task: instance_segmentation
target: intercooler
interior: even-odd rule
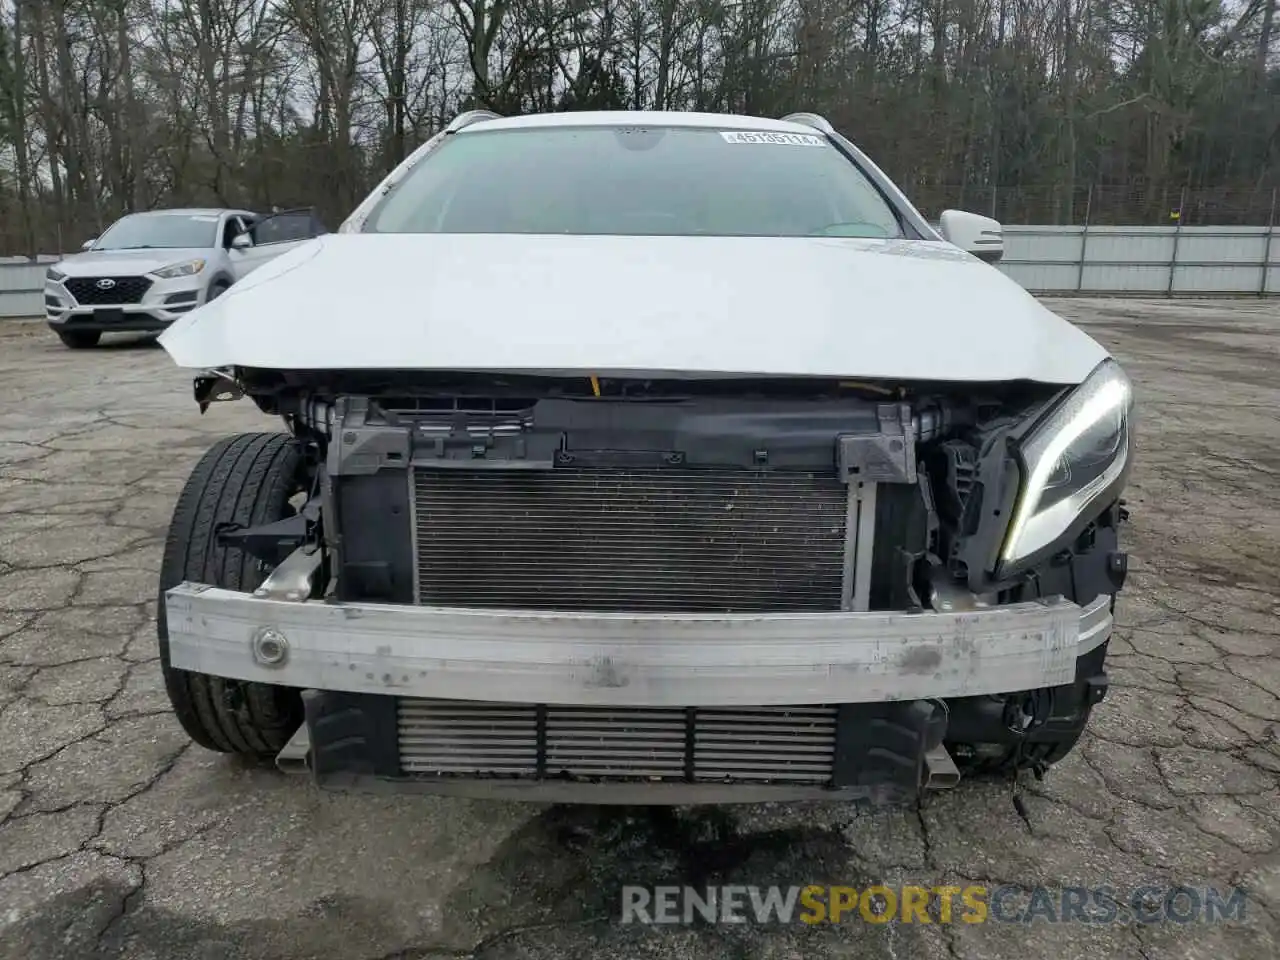
[[[400,699],[397,716],[400,766],[404,774],[413,776],[591,780],[596,781],[762,782],[822,785],[831,782],[835,760],[836,708],[824,706],[717,709],[707,708],[614,708]]]
[[[847,540],[849,489],[833,472],[663,467],[559,467],[555,469],[413,469],[412,476],[417,602],[436,605],[636,612],[779,612],[840,610],[848,585],[850,555]]]

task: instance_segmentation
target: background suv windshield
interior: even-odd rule
[[[453,135],[382,200],[364,226],[365,231],[391,233],[519,233],[644,235],[901,237],[900,221],[870,181],[824,137],[814,134],[780,134],[697,128],[583,127],[474,131]]]
[[[214,215],[188,214],[147,215],[126,216],[106,230],[94,245],[94,249],[166,248],[208,248],[214,246],[218,217]]]

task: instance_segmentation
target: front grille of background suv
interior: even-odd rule
[[[152,281],[147,277],[116,277],[106,278],[114,281],[114,285],[107,290],[97,287],[101,277],[85,277],[69,278],[64,281],[64,285],[80,305],[90,306],[131,304],[139,303],[152,285]]]

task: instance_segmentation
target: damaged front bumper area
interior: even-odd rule
[[[957,775],[944,748],[951,703],[971,703],[984,697],[1094,682],[1105,690],[1100,658],[1112,628],[1111,597],[1105,594],[1083,607],[1059,598],[961,610],[912,613],[862,611],[763,614],[579,613],[288,599],[287,593],[261,589],[256,595],[185,582],[165,595],[172,666],[219,677],[303,688],[307,722],[281,756],[281,765],[304,763],[322,787],[401,790],[570,802],[679,803],[912,796],[922,787],[952,785]]]

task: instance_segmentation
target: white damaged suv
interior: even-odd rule
[[[68,348],[82,349],[96,346],[104,332],[161,332],[180,316],[217,297],[255,269],[324,231],[311,209],[296,209],[265,215],[234,209],[170,209],[125,215],[99,236],[84,243],[83,252],[64,258],[47,269],[44,296],[47,323]]]
[[[173,710],[198,744],[308,770],[320,785],[591,802],[679,803],[798,798],[902,798],[955,783],[962,773],[1040,769],[1067,755],[1108,687],[1103,665],[1127,562],[1118,542],[1131,449],[1132,386],[1106,350],[989,265],[1002,251],[999,224],[968,213],[944,212],[939,235],[868,157],[814,114],[774,119],[685,113],[579,113],[508,118],[470,112],[403,161],[336,232],[275,260],[211,305],[176,322],[160,339],[178,365],[194,369],[198,404],[247,397],[287,429],[227,437],[201,458],[175,508],[160,576],[159,648]]]

